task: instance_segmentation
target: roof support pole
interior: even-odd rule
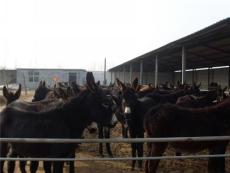
[[[228,86],[230,89],[230,66],[229,64],[228,73],[229,71],[228,76]]]
[[[123,66],[123,81],[125,84],[125,66]]]
[[[182,84],[185,84],[186,78],[186,50],[184,46],[182,48],[182,81],[181,79]]]
[[[158,57],[156,54],[155,59],[155,88],[157,88],[158,84]]]
[[[110,78],[111,76],[111,82],[109,83],[113,83],[113,72],[111,70],[110,76],[111,74]]]
[[[192,83],[195,83],[195,69],[193,69],[192,72]]]
[[[210,73],[211,67],[209,67],[208,70],[208,85],[207,83],[208,87],[209,89],[210,81]]]
[[[214,82],[214,73],[215,73],[214,69],[211,68],[211,82]]]
[[[143,84],[143,60],[141,60],[140,63],[140,75],[139,80],[140,78],[140,84]]]
[[[129,73],[129,83],[132,84],[132,75],[133,71],[132,64],[130,62]]]
[[[106,59],[105,57],[104,64],[104,76],[103,85],[106,85],[107,84],[106,75]]]

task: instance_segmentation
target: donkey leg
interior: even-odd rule
[[[138,145],[137,143],[137,148],[138,152],[137,150],[138,157],[143,157],[143,143],[139,143]],[[138,160],[138,167],[141,171],[142,169],[142,165],[143,167],[142,163],[143,161],[142,160]]]
[[[107,139],[111,138],[110,137],[110,128],[104,128],[104,137]],[[106,148],[107,152],[111,158],[112,157],[113,157],[112,151],[111,150],[110,143],[106,143]]]
[[[147,143],[147,157],[150,157],[151,155],[151,147],[152,143]],[[146,160],[145,163],[145,173],[149,173],[149,168],[148,170],[149,166],[149,160]]]
[[[55,161],[53,165],[53,173],[63,173],[63,168],[64,162],[62,161]]]
[[[137,146],[137,151],[138,157],[143,157],[143,143],[138,143]],[[138,167],[141,171],[142,169],[142,163],[143,161],[142,160],[138,160]],[[140,134],[142,135],[138,135],[139,138],[144,138],[144,134]]]
[[[122,137],[125,138],[125,128],[123,124],[121,124],[122,126]]]
[[[15,168],[15,161],[8,161],[7,164],[7,169],[8,173],[13,173]]]
[[[75,172],[75,168],[74,165],[75,161],[69,161],[69,173],[74,173]],[[75,158],[75,148],[71,154],[70,153],[70,158]]]
[[[25,165],[26,167],[26,161],[20,161],[19,164],[21,173],[26,173]]]
[[[136,157],[137,145],[136,147],[137,143],[133,143],[131,144],[132,152],[132,156],[133,158]],[[132,160],[132,166],[131,170],[133,171],[135,168],[136,160]]]
[[[31,173],[36,173],[36,172],[38,168],[39,162],[37,161],[31,161],[30,170]]]
[[[69,173],[74,173],[75,172],[74,161],[70,161],[69,164]]]
[[[154,156],[162,156],[163,152],[164,152],[166,147],[167,147],[167,144],[165,143],[152,143],[151,152],[151,154],[149,154],[153,157]],[[148,163],[148,173],[156,173],[158,165],[160,160],[149,160]]]
[[[51,168],[52,162],[50,161],[45,161],[43,162],[44,166],[45,173],[51,173]]]
[[[131,143],[132,155],[132,157],[136,157],[137,149],[137,143]],[[128,131],[130,132],[130,138],[133,138],[131,139],[136,138],[137,135],[136,134],[133,130]],[[136,160],[132,160],[132,165],[131,170],[134,170],[136,162]]]
[[[8,148],[6,143],[0,143],[0,157],[6,157],[7,156]],[[4,161],[0,161],[0,173],[3,173]]]
[[[103,137],[103,126],[99,124],[98,125],[98,137],[99,139],[103,139],[104,135]],[[99,143],[99,153],[101,157],[105,157],[103,155],[103,144],[101,143]]]
[[[15,162],[17,161],[8,161],[7,164],[7,169],[8,173],[13,173],[15,168]],[[12,151],[12,150],[11,148],[8,154],[8,157],[13,158],[11,157],[15,157],[16,159],[17,155],[17,154]]]
[[[208,165],[208,173],[224,173],[225,171],[225,158],[223,157],[219,157],[221,158],[209,158]],[[210,148],[209,151],[209,153],[210,155],[215,154],[225,154],[225,152],[227,144],[222,144],[224,145],[218,145],[218,146],[214,148]]]
[[[122,122],[122,137],[124,138],[128,138],[128,131],[124,124]]]

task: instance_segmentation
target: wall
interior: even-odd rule
[[[190,84],[192,83],[192,76],[194,76],[194,81],[197,83],[201,83],[201,88],[203,89],[207,89],[208,87],[208,70],[201,70],[199,71],[195,71],[193,75],[192,73],[193,73],[192,71],[188,72],[186,72],[186,82]],[[212,82],[216,82],[222,86],[224,88],[226,86],[228,86],[228,77],[229,69],[227,68],[222,68],[220,69],[214,69],[210,70],[210,83]],[[181,81],[181,73],[175,73],[174,78],[174,82],[179,81]]]
[[[123,81],[123,82],[125,81],[125,83],[130,83],[130,74],[131,73],[127,72],[126,71],[124,76],[123,72],[112,72],[112,76],[113,76],[112,82],[114,82],[114,79],[119,78],[119,80]],[[167,82],[165,81],[172,82],[173,80],[173,73],[171,72],[159,72],[158,82],[159,84],[163,83]],[[143,84],[148,84],[150,83],[154,84],[155,82],[155,73],[153,72],[144,72],[143,75]],[[137,77],[139,80],[140,76],[140,73],[138,72],[133,72],[132,75],[132,80]],[[125,76],[125,79],[124,78]]]
[[[0,71],[0,85],[6,85],[6,83],[9,84],[16,83],[16,70],[11,70],[3,69],[1,70]]]

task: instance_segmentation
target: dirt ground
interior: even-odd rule
[[[131,172],[131,161],[113,161],[115,162],[109,161],[75,161],[75,171],[79,173],[142,173],[144,172],[136,170]],[[159,169],[158,169],[157,173],[207,173],[207,159],[184,159],[182,160],[164,160],[160,161]],[[77,150],[76,155],[78,157],[88,157],[92,158],[94,157],[98,157],[98,144],[81,144],[79,149]],[[112,150],[115,157],[129,157],[131,154],[131,148],[129,144],[121,144],[115,143],[111,144]],[[112,130],[112,137],[117,137],[121,136],[121,129],[119,124]],[[22,100],[31,101],[33,94],[33,92],[28,92],[26,96],[23,92],[21,98]],[[98,134],[90,135],[86,130],[85,134],[85,138],[96,138]],[[175,155],[173,149],[168,149],[163,155]],[[227,173],[230,173],[230,159],[226,158]],[[39,162],[39,168],[38,173],[44,173],[43,169],[42,162]],[[64,172],[68,172],[68,165],[65,165]],[[18,162],[15,172],[19,173],[20,171],[18,167]],[[207,154],[207,151],[204,151],[198,154]],[[29,163],[28,161],[26,169],[29,170]],[[230,147],[228,147],[227,153],[230,153]],[[104,150],[105,158],[107,153]],[[6,164],[5,167],[6,170]]]

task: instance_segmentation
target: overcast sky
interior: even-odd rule
[[[83,68],[89,70],[103,70],[103,64],[104,58],[107,58],[107,67],[110,68],[124,62],[185,36],[219,21],[230,16],[230,0],[0,0],[0,67],[11,68]]]

